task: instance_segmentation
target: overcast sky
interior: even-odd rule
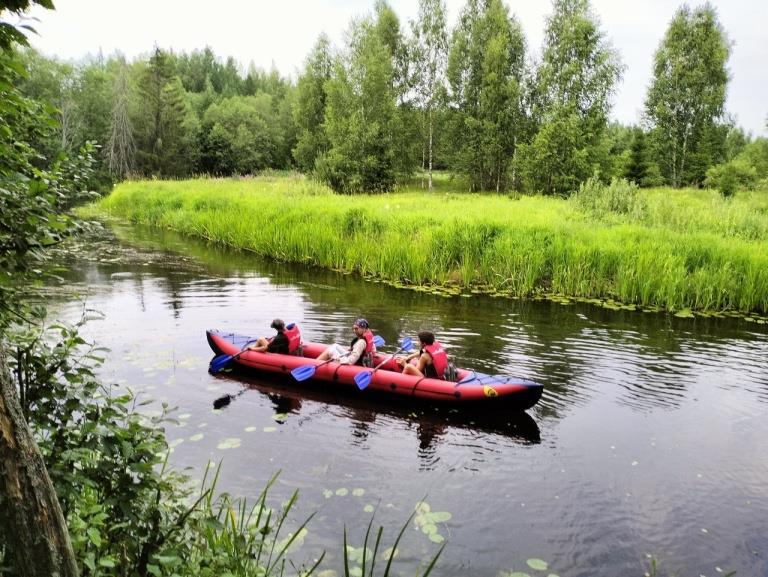
[[[341,46],[351,18],[372,12],[373,0],[220,0],[216,3],[188,0],[54,0],[56,11],[36,9],[31,13],[40,20],[34,24],[40,36],[30,38],[32,44],[46,55],[75,60],[102,51],[106,56],[118,50],[131,59],[149,53],[155,44],[162,48],[188,52],[210,46],[218,57],[232,56],[246,69],[250,62],[267,71],[274,64],[282,74],[296,77],[319,34],[324,31],[337,46]],[[664,0],[592,0],[591,5],[609,39],[618,50],[627,68],[614,100],[613,117],[624,123],[638,123],[650,77],[653,54],[680,2]],[[720,20],[733,45],[729,66],[731,76],[726,107],[736,118],[738,124],[755,135],[767,135],[768,97],[768,36],[765,32],[766,0],[713,0]],[[521,21],[531,52],[540,53],[545,17],[551,10],[551,2],[544,0],[506,0],[508,7]],[[418,0],[389,0],[403,26],[417,16]],[[450,27],[454,22],[466,0],[447,0]],[[693,7],[700,2],[688,2]]]

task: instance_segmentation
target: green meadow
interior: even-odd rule
[[[439,174],[434,192],[423,191],[418,180],[392,194],[342,196],[303,176],[287,174],[249,178],[170,181],[129,181],[120,184],[93,209],[141,224],[164,227],[274,259],[358,273],[394,284],[451,294],[478,292],[521,298],[540,297],[591,300],[607,305],[671,311],[684,315],[697,311],[768,314],[768,193],[744,192],[726,200],[715,191],[687,189],[626,190],[620,186],[596,186],[568,200],[554,197],[463,193],[461,184]]]

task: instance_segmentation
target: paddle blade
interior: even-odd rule
[[[364,371],[366,372],[361,372],[355,375],[354,380],[360,390],[364,390],[370,383],[372,379],[372,372]]]
[[[373,338],[373,342],[374,344],[377,348],[381,347],[385,345],[385,340],[379,335],[375,335]]]
[[[221,355],[216,357],[210,362],[209,367],[209,373],[214,374],[220,371],[229,364],[229,362],[233,359],[234,355]]]
[[[401,350],[406,351],[411,350],[412,346],[412,339],[408,337],[405,337],[401,342]]]
[[[308,379],[312,377],[315,373],[316,366],[311,365],[304,365],[296,368],[291,371],[291,375],[298,381],[303,381]]]

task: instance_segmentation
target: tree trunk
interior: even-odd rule
[[[10,377],[6,360],[6,350],[0,342],[0,511],[0,528],[6,544],[6,551],[17,574],[26,577],[77,577],[78,570],[64,518],[53,486],[38,448],[23,417],[15,386]]]
[[[429,174],[428,189],[431,193],[433,190],[433,177],[432,173],[433,167],[433,126],[432,111],[430,107],[429,116]]]

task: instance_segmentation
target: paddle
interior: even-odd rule
[[[360,390],[364,390],[371,382],[373,374],[385,364],[395,357],[399,353],[405,351],[410,350],[412,346],[412,340],[407,337],[402,340],[400,348],[388,357],[369,372],[367,371],[358,373],[354,378],[355,382]]]
[[[209,363],[209,374],[215,374],[219,372],[227,366],[232,361],[248,350],[248,346],[259,339],[254,339],[247,342],[239,352],[233,355],[220,355],[216,357]]]
[[[299,382],[309,379],[315,374],[316,369],[335,360],[337,361],[340,359],[329,359],[317,365],[303,365],[296,368],[291,371],[291,375]],[[379,335],[375,335],[373,338],[373,342],[377,348],[382,346],[385,344],[385,340]],[[341,356],[340,358],[346,357],[349,353]]]

